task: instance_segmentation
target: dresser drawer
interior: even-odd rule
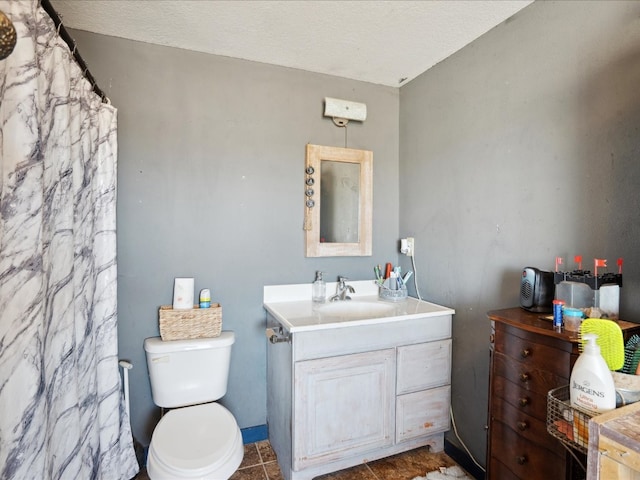
[[[535,364],[536,368],[545,370],[558,376],[568,378],[570,375],[570,353],[542,343],[537,335],[525,332],[522,332],[522,337],[499,331],[495,339],[495,351],[503,354],[517,361],[526,366]]]
[[[398,396],[396,402],[396,442],[400,442],[425,435],[443,432],[450,429],[450,417],[449,413],[450,397],[450,385]]]
[[[552,389],[569,383],[568,377],[557,375],[547,370],[542,369],[531,363],[522,363],[497,352],[495,352],[493,361],[494,372],[496,376],[501,376],[518,385],[524,390],[539,393],[545,395]]]
[[[397,394],[403,394],[440,386],[450,384],[451,368],[451,339],[405,346],[397,348]]]
[[[533,364],[540,368],[564,377],[568,377],[571,372],[570,359],[571,353],[565,350],[561,350],[540,342],[544,341],[537,335],[533,333],[518,331],[518,335],[513,335],[503,330],[499,330],[495,338],[495,350],[526,364]]]
[[[494,479],[505,480],[520,480],[517,475],[512,472],[501,462],[495,457],[491,457],[490,459],[488,472],[489,476],[488,478]]]
[[[529,441],[533,443],[548,449],[554,451],[562,447],[558,440],[548,433],[546,427],[546,419],[537,418],[512,405],[501,398],[496,398],[493,405],[492,421],[501,423]]]
[[[546,421],[547,409],[547,395],[534,392],[527,391],[523,389],[518,385],[505,379],[504,377],[494,376],[493,378],[491,395],[502,399],[521,411],[536,418]],[[495,398],[494,403],[498,400]]]
[[[554,480],[564,478],[565,474],[565,463],[562,446],[558,445],[557,450],[551,451],[533,443],[499,422],[492,422],[491,441],[492,456],[499,459],[501,463],[518,478],[526,480],[543,479]],[[503,477],[495,476],[492,470],[492,478],[502,479]]]

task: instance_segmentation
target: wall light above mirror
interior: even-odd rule
[[[372,171],[373,155],[371,151],[308,144],[306,148],[305,191],[305,211],[306,257],[345,256],[372,256]]]
[[[325,107],[324,116],[332,118],[336,126],[345,127],[350,120],[365,122],[367,115],[367,108],[366,104],[345,100],[328,97],[324,99]]]

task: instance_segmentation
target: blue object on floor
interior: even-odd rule
[[[268,429],[266,424],[264,425],[255,426],[241,429],[242,438],[245,445],[268,439]]]

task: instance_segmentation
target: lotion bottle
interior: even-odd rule
[[[323,279],[323,272],[317,270],[315,280],[312,285],[312,301],[315,303],[324,303],[326,299],[326,285]]]
[[[582,336],[585,341],[583,352],[576,361],[570,377],[570,397],[571,405],[599,413],[615,409],[616,405],[616,397],[614,381],[606,362],[600,353],[600,348],[596,341],[598,336],[594,334],[586,334]]]

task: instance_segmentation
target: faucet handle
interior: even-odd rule
[[[338,280],[341,285],[344,285],[347,280],[350,280],[346,277],[340,276],[338,276]]]

